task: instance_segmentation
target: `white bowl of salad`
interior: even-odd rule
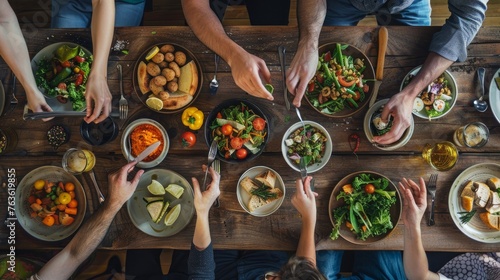
[[[457,100],[457,92],[458,94],[457,84],[454,78],[448,70],[445,70],[442,74],[423,90],[419,94],[414,101],[413,114],[418,117],[429,120],[441,118],[450,112]],[[408,85],[412,78],[415,77],[422,67],[418,66],[410,71],[405,77],[402,82],[400,89],[401,91],[407,85]]]
[[[282,140],[282,154],[285,160],[291,168],[297,171],[300,171],[299,163],[301,157],[304,157],[306,164],[307,172],[312,173],[320,170],[327,164],[331,156],[332,150],[332,140],[327,130],[317,122],[304,120],[305,128],[305,133],[303,133],[304,128],[301,122],[298,122],[292,125],[285,133]]]
[[[93,59],[92,53],[85,48],[75,43],[67,42],[61,42],[52,44],[44,48],[35,55],[31,62],[32,68],[38,88],[47,97],[47,102],[54,111],[82,111],[86,109],[85,96],[85,86],[91,67]]]

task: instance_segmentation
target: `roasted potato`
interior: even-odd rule
[[[175,59],[175,57],[173,53],[169,52],[170,53],[166,53],[164,57],[165,61],[170,62],[174,61]]]
[[[160,68],[157,64],[153,62],[149,62],[147,65],[147,73],[152,76],[154,77],[159,75],[161,72]],[[179,71],[180,73],[180,70]]]
[[[156,63],[158,64],[164,61],[164,54],[160,52],[158,52],[151,60]]]
[[[167,84],[167,80],[164,76],[160,75],[157,76],[153,78],[153,83],[154,81],[155,85],[159,86],[163,86]]]
[[[175,53],[175,61],[178,65],[179,66],[184,66],[182,65],[186,64],[186,56],[184,52],[178,51],[176,52]]]
[[[175,77],[175,71],[169,68],[164,68],[161,73],[166,79],[168,81],[172,81]]]
[[[173,45],[167,44],[165,45],[164,45],[160,48],[160,52],[164,53],[162,54],[169,53],[167,52],[173,53],[175,49]]]
[[[176,82],[170,81],[172,82],[168,82],[167,86],[167,90],[170,92],[176,92],[178,89],[178,83]]]
[[[151,79],[150,84],[149,82],[149,87],[153,93],[153,94],[157,95],[161,92],[165,90],[164,89],[163,86],[157,86],[154,81],[154,79]]]
[[[181,73],[179,65],[175,62],[170,62],[169,64],[169,68],[173,70],[175,72],[175,76],[178,77],[180,77],[180,71]],[[159,70],[159,67],[158,68]]]

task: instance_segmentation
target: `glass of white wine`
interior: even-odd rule
[[[63,157],[62,161],[62,165],[63,169],[70,173],[75,174],[81,174],[85,172],[88,172],[95,188],[98,196],[99,203],[105,202],[104,196],[100,190],[100,189],[95,178],[95,175],[93,171],[96,161],[95,155],[89,150],[83,149],[71,148],[66,151]]]
[[[443,171],[449,170],[454,167],[458,159],[458,151],[454,144],[450,142],[446,141],[442,141],[432,145],[430,144],[426,144],[423,149],[422,156],[427,163],[436,170]]]

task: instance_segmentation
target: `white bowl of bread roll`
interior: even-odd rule
[[[242,174],[238,182],[237,191],[237,197],[240,204],[243,209],[250,214],[257,217],[264,217],[270,215],[279,209],[284,199],[286,189],[283,181],[281,177],[277,172],[270,168],[265,166],[256,166],[249,169]]]

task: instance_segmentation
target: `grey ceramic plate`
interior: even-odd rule
[[[59,43],[55,43],[45,47],[36,54],[31,61],[31,65],[34,76],[38,68],[36,63],[45,58],[46,59],[50,59],[54,56],[54,52],[62,45],[66,45],[72,47],[80,46],[87,55],[93,55],[90,51],[83,47],[75,43],[67,42],[61,42]],[[58,98],[45,96],[48,105],[55,111],[73,111],[71,101],[63,104],[56,99]],[[40,89],[41,92],[44,93],[44,89]],[[86,110],[84,107],[82,111]]]
[[[134,225],[143,232],[149,235],[157,237],[167,237],[176,234],[185,228],[190,222],[194,214],[194,196],[191,184],[182,176],[174,171],[163,169],[154,169],[144,173],[139,182],[136,190],[132,197],[127,201],[127,209],[130,217]],[[184,188],[184,193],[178,200],[167,192],[164,196],[164,201],[169,201],[169,208],[167,212],[176,205],[181,204],[181,211],[179,217],[171,227],[164,224],[164,215],[159,223],[154,223],[151,218],[146,208],[147,203],[142,198],[154,196],[148,191],[147,187],[151,182],[153,178],[158,181],[165,187],[172,183],[178,184]]]
[[[238,182],[237,189],[237,197],[240,204],[243,209],[250,214],[254,216],[261,217],[267,216],[273,213],[278,210],[282,203],[285,197],[286,191],[285,185],[280,175],[274,170],[268,167],[264,166],[256,166],[249,169],[242,174]],[[253,179],[258,175],[268,170],[270,170],[276,174],[276,183],[275,187],[281,189],[283,193],[282,197],[264,206],[257,208],[254,212],[250,212],[249,208],[247,206],[250,199],[251,195],[243,189],[240,185],[241,180],[248,176]]]
[[[452,185],[448,196],[449,210],[450,214],[456,226],[466,235],[474,240],[486,243],[496,243],[500,242],[500,231],[488,228],[487,225],[482,222],[478,214],[480,209],[468,223],[464,224],[461,223],[458,212],[466,211],[461,207],[461,193],[466,184],[470,180],[478,181],[483,183],[490,177],[500,177],[500,165],[491,163],[480,163],[472,166],[463,171],[455,180]]]
[[[498,69],[493,76],[493,78],[491,81],[489,89],[489,96],[490,106],[495,117],[498,122],[500,123],[500,90],[497,86],[495,82],[495,78],[500,76],[500,69]]]
[[[79,181],[71,174],[65,171],[63,168],[55,166],[44,166],[33,170],[23,177],[16,190],[16,200],[15,209],[19,224],[31,235],[36,238],[45,241],[58,241],[66,238],[74,233],[78,229],[84,218],[86,210],[86,196],[83,188]],[[73,223],[70,226],[56,225],[49,227],[42,224],[42,219],[38,217],[32,218],[30,215],[30,206],[28,200],[34,182],[39,179],[49,180],[56,183],[60,181],[65,182],[74,182],[75,188],[76,198],[78,202],[78,213]]]

